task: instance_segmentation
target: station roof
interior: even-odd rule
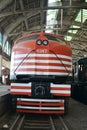
[[[53,33],[61,35],[65,37],[65,39],[69,40],[71,43],[73,58],[73,60],[76,60],[85,57],[87,57],[87,0],[0,0],[0,29],[3,33],[3,43],[4,45],[6,41],[8,38],[11,43],[18,37],[24,34],[28,33],[44,31]]]

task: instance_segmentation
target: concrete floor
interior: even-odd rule
[[[69,127],[70,128],[72,128],[69,130],[87,130],[87,105],[86,105],[71,98],[69,102],[69,109],[68,114],[63,116],[64,120],[65,120]]]

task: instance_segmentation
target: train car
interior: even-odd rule
[[[84,59],[79,59],[78,61],[73,64],[73,76],[72,91],[72,95],[71,93],[72,97],[74,97],[76,99],[85,103],[87,103],[87,58],[82,58]]]
[[[71,93],[71,86],[72,68],[72,53],[69,42],[65,41],[63,37],[53,34],[41,32],[39,33],[34,33],[25,35],[17,39],[14,43],[13,50],[12,48],[11,67],[11,71],[10,75],[11,83],[11,94],[13,95],[15,103],[17,113],[18,112],[31,113],[52,114],[64,114],[67,110],[67,106],[68,98],[70,97]]]

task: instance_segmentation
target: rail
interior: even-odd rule
[[[66,130],[72,130],[70,129],[69,129],[67,125],[64,121],[62,117],[62,116],[47,115],[42,115],[44,116],[40,115],[27,115],[23,114],[25,115],[18,115],[16,119],[10,128],[10,130],[24,130],[28,129],[33,130],[61,130],[59,129]]]

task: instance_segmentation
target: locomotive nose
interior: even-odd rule
[[[36,44],[39,45],[46,45],[44,46],[48,45],[48,41],[47,37],[42,34],[41,34],[36,41]]]

